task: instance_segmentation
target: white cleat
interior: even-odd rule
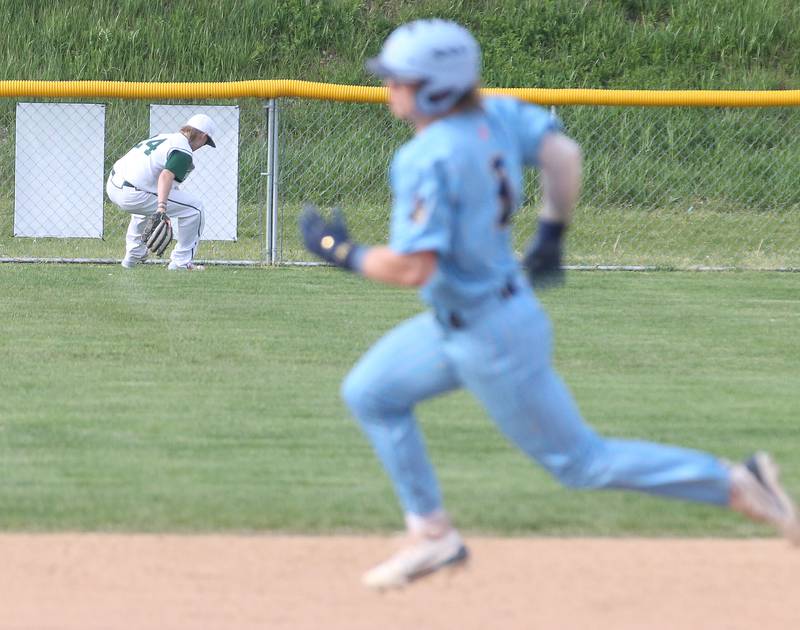
[[[771,524],[786,538],[795,545],[800,545],[800,521],[795,504],[780,484],[778,467],[767,453],[757,452],[744,462],[733,466],[731,470],[731,508],[756,521]]]
[[[459,566],[466,562],[469,554],[457,530],[451,528],[443,535],[435,538],[427,537],[419,537],[390,558],[364,574],[362,581],[366,587],[379,590],[403,587],[412,581],[430,574],[442,568]]]
[[[145,261],[147,259],[147,255],[141,258],[135,257],[131,257],[125,256],[121,262],[121,267],[128,269],[132,269],[138,264]]]
[[[168,270],[173,271],[204,271],[205,267],[202,265],[200,265],[190,262],[184,265],[177,265],[171,262],[168,267]]]

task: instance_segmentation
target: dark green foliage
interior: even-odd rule
[[[265,78],[300,78],[344,82],[366,82],[362,64],[365,55],[374,54],[393,27],[409,19],[437,16],[459,20],[475,32],[485,51],[485,83],[498,86],[674,88],[797,88],[800,53],[800,5],[790,0],[553,0],[549,1],[483,0],[394,0],[255,0],[184,2],[165,0],[99,0],[31,1],[0,0],[4,26],[0,49],[0,79],[96,79],[142,81],[214,81]]]

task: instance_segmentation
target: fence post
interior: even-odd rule
[[[267,114],[267,179],[266,220],[266,247],[269,263],[274,264],[278,261],[277,242],[277,237],[278,174],[278,108],[276,99],[269,99],[266,106]]]

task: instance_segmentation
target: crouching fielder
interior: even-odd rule
[[[373,346],[347,376],[341,392],[390,477],[405,514],[409,545],[364,575],[367,587],[392,588],[467,558],[467,547],[445,512],[439,487],[413,410],[417,402],[464,387],[474,394],[506,437],[561,482],[575,488],[615,488],[728,507],[776,527],[791,540],[800,537],[796,509],[779,484],[776,467],[769,456],[760,452],[741,464],[730,464],[710,454],[672,446],[602,437],[585,424],[572,397],[551,364],[551,324],[530,287],[561,280],[561,239],[580,191],[581,151],[546,110],[509,98],[480,98],[478,94],[480,47],[468,31],[451,21],[429,20],[405,24],[392,33],[368,68],[383,78],[388,86],[390,112],[414,126],[415,137],[397,151],[390,169],[393,203],[389,246],[364,247],[350,241],[341,215],[328,222],[309,206],[300,222],[306,246],[325,260],[378,281],[418,287],[430,309],[398,326]],[[539,168],[544,200],[538,232],[523,260],[524,274],[512,250],[509,223],[521,200],[523,167]]]
[[[109,199],[120,208],[131,215],[126,237],[126,252],[121,264],[126,268],[132,268],[147,257],[147,246],[142,240],[142,234],[148,215],[163,211],[171,221],[177,222],[177,242],[172,252],[168,269],[195,271],[204,269],[193,262],[202,232],[204,219],[202,202],[196,197],[175,187],[186,179],[193,169],[193,152],[206,145],[216,147],[214,140],[215,128],[212,119],[205,114],[196,114],[189,119],[179,132],[160,134],[138,143],[114,164],[105,186]]]

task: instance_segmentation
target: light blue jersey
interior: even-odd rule
[[[418,402],[464,387],[478,399],[506,438],[567,486],[583,488],[621,488],[726,506],[730,490],[730,470],[717,458],[702,452],[645,442],[603,438],[584,422],[572,396],[552,366],[552,337],[549,319],[534,296],[512,251],[508,221],[520,204],[523,167],[536,167],[543,137],[560,130],[560,123],[544,110],[512,99],[486,99],[480,109],[447,115],[428,126],[397,152],[390,171],[394,197],[390,247],[399,254],[435,250],[439,267],[420,292],[432,309],[401,324],[385,335],[360,360],[343,383],[342,395],[376,450],[407,515],[428,515],[442,509],[441,493],[413,410]]]
[[[439,119],[398,150],[393,161],[390,174],[393,200],[390,248],[399,253],[436,251],[439,259],[438,270],[421,291],[423,300],[438,310],[459,310],[473,305],[496,292],[517,274],[519,264],[511,248],[510,220],[519,207],[522,196],[524,166],[535,166],[542,137],[561,128],[560,122],[546,110],[508,98],[491,98],[483,100],[483,107]]]

